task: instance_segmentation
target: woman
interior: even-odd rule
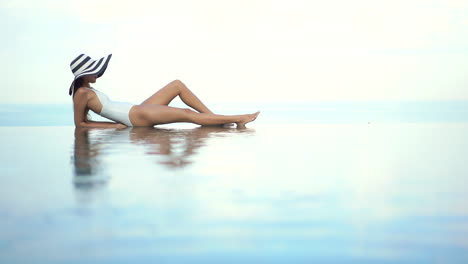
[[[69,95],[73,95],[74,111],[74,121],[76,127],[122,128],[129,126],[150,126],[178,122],[189,122],[201,125],[219,125],[231,123],[236,123],[238,127],[244,127],[246,123],[250,122],[255,120],[259,113],[239,115],[219,115],[215,114],[204,105],[181,81],[177,80],[173,81],[159,90],[140,104],[139,105],[126,102],[120,102],[112,101],[103,93],[91,87],[90,83],[95,83],[97,78],[101,77],[104,73],[106,69],[112,54],[97,60],[93,60],[88,56],[81,54],[70,63],[71,70],[75,77],[70,87]],[[90,109],[94,112],[102,116],[117,122],[97,122],[88,120],[87,115]],[[178,95],[186,105],[194,109],[171,107],[167,105]]]

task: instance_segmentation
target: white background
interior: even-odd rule
[[[180,79],[207,103],[248,101],[261,102],[283,102],[329,100],[468,100],[467,85],[468,50],[468,1],[442,0],[437,1],[417,0],[383,0],[281,1],[251,0],[225,1],[217,0],[133,1],[90,0],[70,1],[48,0],[11,1],[0,0],[0,17],[2,37],[0,44],[2,87],[1,103],[69,103],[68,89],[73,77],[68,64],[79,54],[85,53],[96,59],[112,52],[113,57],[105,74],[95,86],[113,99],[140,102],[173,79]]]

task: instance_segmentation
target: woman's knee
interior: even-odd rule
[[[188,89],[186,85],[181,81],[177,79],[173,81],[172,80],[172,84],[177,87],[179,91],[180,91]]]
[[[176,79],[172,81],[171,84],[175,86],[184,86],[183,82],[178,79]]]

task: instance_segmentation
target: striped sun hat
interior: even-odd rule
[[[97,60],[94,60],[90,57],[84,54],[81,54],[75,58],[70,64],[71,70],[75,77],[70,87],[69,95],[72,95],[73,88],[76,80],[81,77],[89,75],[97,75],[97,77],[101,77],[104,73],[111,58],[112,54],[106,56]]]

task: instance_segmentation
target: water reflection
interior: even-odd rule
[[[213,127],[199,127],[192,129],[165,129],[149,127],[137,127],[130,130],[130,139],[133,144],[139,145],[143,145],[145,149],[145,155],[158,155],[156,162],[163,165],[168,168],[175,169],[183,168],[193,163],[192,157],[198,153],[200,148],[207,145],[207,139],[215,137],[223,137],[232,134],[250,134],[254,131],[250,129],[239,130],[231,128]]]
[[[73,156],[72,155],[74,174],[74,186],[79,189],[83,190],[100,188],[107,183],[110,178],[109,169],[106,164],[105,160],[113,155],[113,153],[121,153],[129,149],[129,146],[133,151],[136,148],[138,152],[143,149],[142,156],[154,156],[154,161],[171,170],[184,168],[193,163],[193,156],[198,153],[202,147],[207,146],[207,139],[217,137],[224,137],[230,135],[247,135],[255,133],[253,129],[241,129],[218,127],[211,127],[207,126],[190,129],[175,129],[148,127],[140,127],[128,128],[120,130],[91,128],[75,128],[75,136]]]
[[[78,201],[82,203],[88,203],[93,200],[94,200],[95,196],[99,195],[106,186],[110,177],[106,170],[100,155],[101,149],[105,148],[105,144],[101,141],[99,137],[92,136],[93,129],[85,128],[75,128],[74,152],[72,157],[74,174],[73,185],[78,192],[75,193]]]

